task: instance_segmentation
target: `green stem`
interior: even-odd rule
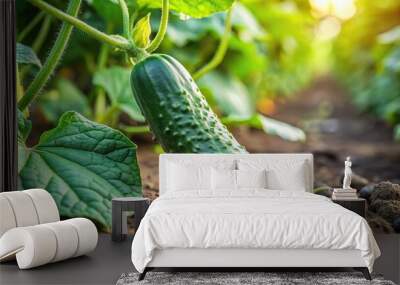
[[[103,117],[106,110],[106,95],[103,89],[97,89],[96,92],[97,93],[96,96],[94,107],[94,118],[96,122],[101,122],[103,121]]]
[[[253,117],[233,117],[227,116],[229,117],[221,117],[220,119],[223,124],[227,126],[234,126],[232,127],[243,125],[247,125],[257,128],[262,127],[254,123]]]
[[[37,54],[38,52],[42,46],[46,37],[47,37],[51,22],[51,18],[50,16],[46,16],[44,20],[41,27],[37,37],[32,45],[32,48]]]
[[[111,105],[100,119],[99,122],[107,125],[111,127],[114,127],[120,114],[120,111],[118,107],[114,105]]]
[[[140,134],[149,133],[151,132],[149,126],[145,125],[146,126],[130,126],[120,125],[118,128],[126,133],[131,134]]]
[[[32,48],[35,52],[37,55],[41,48],[48,34],[51,22],[51,16],[46,16],[42,24],[37,36],[32,45]],[[31,68],[33,66],[27,65],[22,68],[21,69],[20,75],[21,81],[23,81],[27,73]]]
[[[169,10],[169,0],[163,0],[162,5],[162,10],[161,21],[160,26],[155,38],[153,40],[150,44],[146,49],[146,51],[150,53],[154,51],[158,48],[162,41],[165,35],[167,28],[168,24]]]
[[[39,93],[49,78],[51,74],[54,70],[64,51],[70,36],[73,27],[67,23],[63,23],[60,31],[47,59],[43,66],[27,89],[25,94],[18,103],[18,106],[22,112],[29,104]],[[76,16],[78,13],[81,2],[81,0],[71,0],[67,9],[67,13]]]
[[[136,18],[137,18],[138,13],[139,12],[135,10],[130,17],[130,30],[133,31],[134,26]]]
[[[41,0],[29,0],[31,3],[47,13],[73,26],[95,38],[100,41],[104,42],[113,46],[121,49],[128,50],[132,49],[131,43],[126,39],[122,37],[112,36],[104,33],[96,29],[75,17],[66,13],[65,13]]]
[[[125,0],[119,0],[119,2],[122,14],[123,24],[123,33],[125,38],[129,40],[131,35],[130,31],[130,27],[129,12],[128,8],[125,2]]]
[[[42,11],[36,15],[33,20],[29,22],[27,26],[21,31],[17,38],[17,42],[21,42],[31,31],[44,17],[45,15],[46,14]]]
[[[193,76],[194,80],[199,78],[213,69],[215,69],[223,60],[225,55],[228,48],[229,40],[231,32],[231,23],[232,13],[233,7],[231,7],[227,14],[225,25],[224,33],[221,39],[220,43],[216,52],[211,60],[205,65],[197,71],[196,71]]]
[[[94,117],[96,121],[96,122],[100,122],[106,110],[106,95],[103,88],[99,86],[97,86],[94,91],[95,97],[95,113]],[[110,50],[110,46],[106,44],[102,44],[98,57],[97,61],[97,65],[96,69],[99,70],[105,68],[108,60],[109,50]],[[107,33],[111,33],[113,29],[113,25],[109,22],[110,23],[107,23],[106,31]]]
[[[100,69],[104,68],[106,65],[108,59],[109,49],[109,45],[103,44],[100,49],[98,58],[97,63],[97,68]]]
[[[21,83],[21,79],[18,65],[17,67],[16,74],[16,86],[17,100],[18,100],[22,97],[23,93],[23,87]]]

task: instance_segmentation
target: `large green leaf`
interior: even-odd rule
[[[278,136],[285,140],[294,141],[305,141],[306,137],[304,131],[299,128],[277,120],[270,118],[264,116],[260,114],[255,114],[250,117],[236,117],[232,116],[223,118],[221,119],[224,124],[233,126],[244,125],[263,130],[266,134]]]
[[[231,76],[223,74],[219,72],[213,71],[203,76],[199,81],[199,86],[205,94],[211,94],[218,107],[225,116],[246,117],[251,116],[254,112],[254,107],[251,102],[247,89],[241,81]]]
[[[16,49],[16,59],[17,63],[27,64],[31,64],[41,67],[41,63],[35,52],[29,47],[25,45],[18,43],[17,42]]]
[[[93,80],[93,84],[103,87],[106,91],[112,103],[112,105],[127,113],[131,118],[139,122],[144,122],[144,118],[131,92],[130,81],[130,69],[115,66],[110,68],[101,70],[95,73]]]
[[[58,206],[61,216],[68,217],[87,217],[95,221],[105,229],[109,231],[111,223],[111,201],[113,197],[132,196],[141,196],[141,184],[140,173],[136,157],[136,145],[120,132],[107,126],[92,122],[75,112],[67,112],[60,119],[58,126],[42,135],[38,144],[32,148],[28,148],[19,143],[19,176],[21,189],[34,188],[43,188],[50,192]]]
[[[192,18],[184,20],[176,15],[171,15],[168,26],[167,33],[168,38],[176,45],[181,47],[191,41],[197,41],[209,34],[210,34],[219,39],[224,34],[226,13],[216,13],[209,17],[198,19],[194,19]],[[263,38],[266,33],[248,9],[239,3],[236,3],[233,9],[232,26],[235,31],[238,32],[233,35],[237,34],[238,38],[244,41],[249,41],[255,39]],[[154,26],[159,26],[159,18],[154,17],[153,22]]]
[[[64,79],[59,79],[56,84],[56,88],[40,96],[40,102],[39,106],[40,106],[47,120],[53,123],[57,122],[61,115],[68,111],[75,111],[80,113],[86,116],[90,116],[91,110],[87,98],[71,81]]]
[[[170,9],[175,11],[186,15],[191,17],[198,18],[206,17],[214,13],[223,11],[228,10],[231,6],[235,0],[193,0],[189,1],[185,0],[170,0]],[[160,8],[162,4],[162,0],[137,0],[137,4],[142,7],[155,8]]]

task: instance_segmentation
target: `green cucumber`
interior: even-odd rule
[[[136,64],[131,73],[131,87],[135,98],[154,135],[165,151],[175,153],[246,153],[245,147],[241,146],[214,113],[187,70],[176,60],[170,56],[161,54],[151,54]]]

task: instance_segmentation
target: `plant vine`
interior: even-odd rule
[[[159,29],[155,37],[146,50],[146,51],[150,53],[154,51],[158,48],[162,41],[165,35],[167,29],[169,14],[169,0],[163,0],[162,5],[162,10],[161,21]]]
[[[63,23],[60,32],[57,37],[56,41],[50,52],[50,53],[43,66],[27,89],[25,94],[18,103],[18,106],[22,112],[29,104],[38,94],[41,90],[49,78],[57,64],[63,53],[72,31],[73,26],[67,23]],[[81,4],[81,0],[71,0],[67,9],[67,13],[73,17],[77,15]]]
[[[42,0],[30,0],[31,3],[52,16],[69,24],[93,37],[98,40],[106,43],[112,46],[123,50],[130,51],[133,49],[132,43],[125,38],[118,35],[109,35],[89,25],[83,21],[79,20],[77,17],[64,12],[47,3]]]
[[[194,79],[197,79],[201,77],[205,74],[216,68],[223,60],[227,50],[231,33],[231,27],[233,6],[228,10],[225,22],[224,33],[222,37],[219,45],[214,55],[210,61],[194,73],[193,76]]]

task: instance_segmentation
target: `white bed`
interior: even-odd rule
[[[137,270],[142,273],[141,279],[149,269],[156,267],[346,267],[360,268],[368,279],[375,259],[381,254],[366,220],[356,214],[332,202],[328,198],[312,194],[313,180],[313,159],[311,154],[242,154],[238,155],[206,154],[165,154],[160,156],[160,197],[153,202],[141,223],[132,244],[132,261]],[[260,188],[236,188],[208,189],[208,185],[199,185],[205,180],[201,171],[198,177],[191,178],[185,169],[206,166],[219,168],[223,165],[231,165],[227,168],[242,169],[242,180],[257,173],[259,167],[265,167],[269,173],[268,180],[275,190]],[[170,173],[175,165],[183,165],[183,168],[174,169],[179,173]],[[193,179],[193,189],[186,189],[190,179]],[[235,181],[239,185],[239,173]],[[292,189],[276,190],[280,187]],[[177,184],[172,179],[183,183]]]

